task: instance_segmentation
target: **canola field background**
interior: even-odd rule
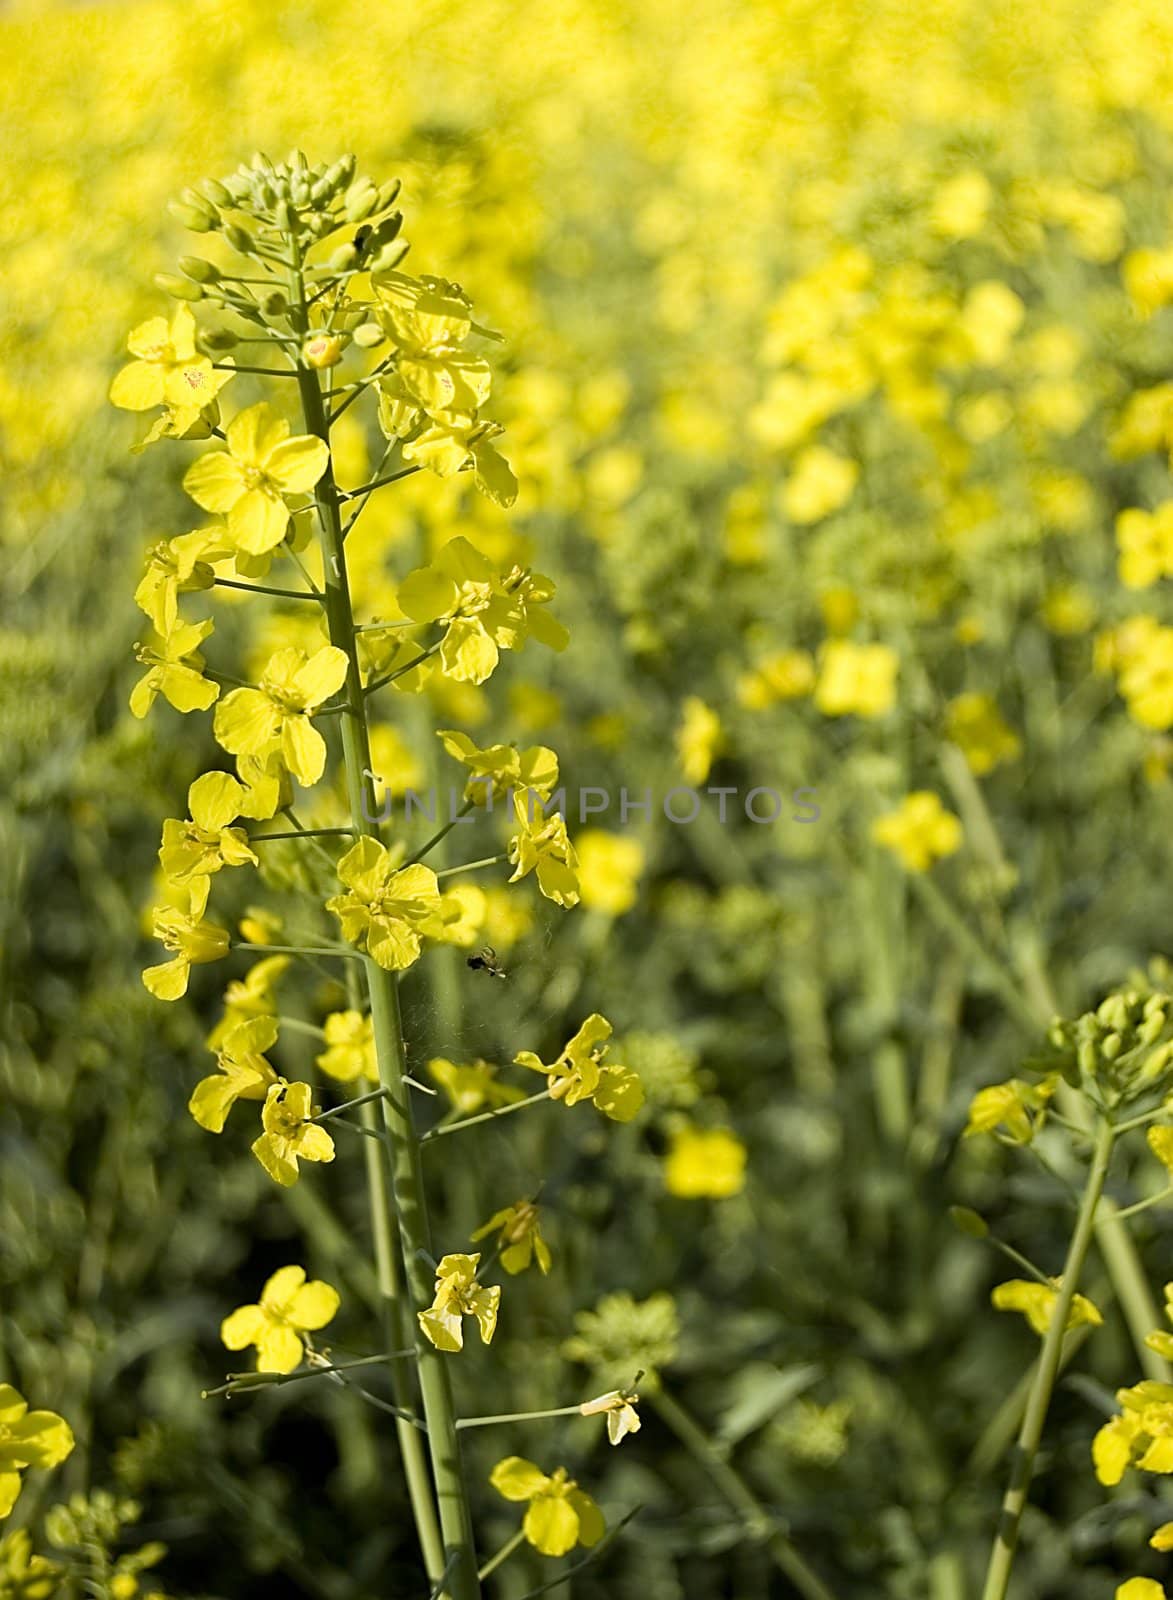
[[[283,1261],[303,1259],[359,1307],[373,1298],[364,1202],[342,1165],[277,1191],[237,1139],[211,1140],[184,1111],[228,982],[223,966],[197,973],[187,1002],[162,1007],[144,991],[160,822],[216,753],[207,728],[160,705],[145,723],[127,710],[142,619],[132,600],[147,544],[197,525],[179,483],[194,447],[165,440],[134,456],[145,422],[106,402],[130,327],[174,307],[151,281],[193,245],[165,207],[186,185],[292,146],[402,181],[409,270],[456,278],[504,344],[494,351],[494,409],[521,492],[511,510],[426,473],[371,500],[350,555],[361,606],[386,614],[396,581],[454,536],[551,575],[572,644],[562,656],[532,648],[500,680],[387,699],[374,754],[400,790],[439,781],[433,725],[554,746],[568,785],[661,796],[674,786],[817,791],[818,821],[751,822],[737,803],[676,825],[659,810],[568,819],[582,859],[583,906],[566,913],[525,885],[477,876],[468,946],[492,945],[510,977],[497,984],[454,953],[404,980],[405,1022],[416,1060],[508,1062],[518,1048],[557,1049],[590,1010],[605,1010],[648,1095],[637,1121],[603,1135],[521,1116],[431,1172],[438,1217],[459,1238],[489,1213],[477,1177],[546,1185],[557,1278],[512,1284],[507,1337],[462,1357],[458,1393],[468,1411],[541,1409],[657,1372],[671,1400],[615,1451],[579,1418],[551,1419],[516,1440],[467,1434],[469,1478],[489,1550],[517,1525],[487,1474],[506,1451],[567,1462],[612,1520],[640,1513],[566,1593],[679,1600],[799,1594],[721,1491],[730,1464],[839,1600],[977,1600],[1036,1336],[989,1295],[1014,1270],[949,1217],[961,1205],[1057,1275],[1070,1229],[1062,1178],[963,1128],[976,1090],[1017,1074],[1053,1012],[1074,1016],[1170,950],[1173,849],[1173,15],[1161,0],[836,0],[678,6],[659,0],[452,0],[427,7],[189,2],[7,9],[0,18],[2,286],[0,584],[0,1381],[69,1418],[78,1448],[53,1475],[31,1473],[0,1541],[0,1597],[56,1593],[26,1562],[79,1494],[113,1553],[95,1594],[343,1599],[424,1593],[389,1419],[318,1382],[227,1401],[200,1397],[230,1370],[218,1326]],[[1132,1573],[1169,1574],[1145,1541],[1169,1504],[1161,1476],[1097,1484],[1090,1439],[1140,1370],[1127,1308],[1095,1255],[1085,1288],[1103,1315],[1056,1394],[1015,1575],[1022,1600],[1099,1600]],[[1159,1206],[1131,1227],[1153,1298],[1173,1275],[1173,1225]],[[1109,1191],[1125,1206],[1161,1187],[1145,1148],[1114,1166]],[[358,482],[383,447],[353,416],[335,452],[343,480]],[[488,1586],[518,1600],[557,1570],[528,1552]],[[300,856],[266,856],[269,888],[297,890]],[[241,609],[218,596],[217,631],[231,638]],[[253,652],[292,637],[279,611]]]

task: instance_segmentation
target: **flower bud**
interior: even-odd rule
[[[231,205],[233,198],[232,194],[224,184],[212,179],[204,179],[200,186],[203,196],[214,206],[223,208]]]
[[[1119,1033],[1113,1032],[1105,1036],[1100,1045],[1100,1051],[1103,1059],[1110,1062],[1115,1061],[1122,1051],[1123,1045],[1123,1039]]]
[[[261,301],[261,308],[264,314],[269,317],[281,316],[287,309],[287,301],[285,296],[281,291],[275,290],[267,294]]]
[[[155,284],[166,293],[177,299],[194,302],[203,298],[204,291],[200,285],[186,278],[167,273],[155,274]]]
[[[1084,1077],[1095,1077],[1097,1065],[1097,1055],[1095,1047],[1090,1041],[1085,1040],[1079,1045],[1077,1053],[1078,1064]]]
[[[310,187],[310,202],[315,206],[321,207],[331,197],[332,187],[327,178],[321,178]]]
[[[202,332],[199,341],[201,348],[209,352],[221,352],[233,349],[239,341],[234,331],[226,327],[210,328]]]
[[[296,179],[291,186],[291,197],[294,204],[299,207],[306,207],[310,204],[311,192],[310,185],[303,179]]]
[[[377,208],[378,192],[368,178],[364,178],[357,181],[347,193],[344,203],[344,214],[348,222],[358,223],[364,220]]]
[[[343,338],[337,334],[320,332],[307,339],[302,347],[302,358],[309,367],[319,370],[334,366],[341,358],[345,345]]]
[[[353,268],[357,260],[357,252],[353,244],[349,242],[339,247],[328,259],[327,264],[328,269],[334,272],[344,272]]]
[[[168,202],[168,209],[171,215],[185,227],[191,231],[199,233],[211,231],[215,225],[216,219],[213,213],[199,206],[178,200]]]
[[[224,236],[233,249],[241,254],[250,255],[255,252],[255,241],[247,230],[235,224],[231,224],[224,229]]]
[[[378,197],[377,210],[383,211],[393,204],[401,191],[401,181],[397,178],[386,181],[378,190]]]
[[[1166,1023],[1166,1015],[1164,1011],[1157,1009],[1147,1015],[1138,1030],[1140,1041],[1145,1044],[1150,1044],[1156,1041],[1164,1030]]]
[[[374,347],[384,340],[385,335],[382,329],[377,323],[369,322],[364,322],[354,330],[353,337],[355,344],[362,348],[370,349]]]
[[[274,220],[278,228],[286,232],[293,231],[296,219],[294,213],[287,200],[281,198],[274,209]]]
[[[404,258],[411,248],[407,240],[392,240],[370,257],[368,264],[372,273],[387,272],[393,270]]]
[[[178,264],[182,273],[187,277],[197,282],[207,284],[217,282],[221,276],[220,269],[211,262],[203,258],[192,256],[182,256]]]
[[[955,1227],[963,1234],[969,1237],[980,1239],[988,1236],[989,1229],[984,1219],[975,1211],[970,1208],[952,1205],[949,1209],[949,1217]]]

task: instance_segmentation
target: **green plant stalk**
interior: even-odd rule
[[[1093,1155],[1062,1274],[1061,1286],[1053,1307],[1016,1444],[1013,1469],[1003,1502],[981,1600],[1005,1600],[1012,1570],[1023,1512],[1027,1501],[1031,1477],[1061,1360],[1068,1318],[1094,1232],[1095,1218],[1113,1150],[1116,1130],[1103,1118],[1096,1130]]]
[[[662,1388],[658,1386],[647,1398],[661,1418],[691,1453],[719,1490],[740,1515],[748,1535],[764,1545],[777,1567],[805,1600],[835,1600],[833,1593],[811,1568],[772,1516],[760,1503],[742,1477],[730,1464],[691,1415]]]
[[[396,977],[366,956],[363,960],[381,1085],[388,1092],[382,1104],[392,1189],[411,1308],[420,1309],[432,1301],[432,1272],[425,1259],[431,1252],[418,1143],[412,1123]],[[364,694],[348,580],[338,492],[329,462],[315,490],[323,566],[325,607],[330,641],[347,656],[346,712],[340,719],[348,802],[356,835],[377,837],[377,827],[367,819],[380,813],[372,782],[364,775],[372,768]],[[478,1600],[480,1592],[470,1511],[464,1486],[452,1394],[444,1356],[425,1339],[414,1315],[410,1317],[445,1559],[436,1578],[450,1562],[442,1593],[452,1600]],[[297,377],[306,431],[329,444],[329,425],[317,372],[299,364]],[[291,233],[290,322],[296,334],[305,335],[308,324],[297,236]],[[406,1457],[404,1470],[412,1474],[412,1457]]]

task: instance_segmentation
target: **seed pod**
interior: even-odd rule
[[[181,200],[173,200],[168,203],[168,210],[174,218],[191,231],[201,233],[211,231],[217,222],[214,213]]]
[[[217,282],[221,276],[220,269],[212,262],[196,256],[182,256],[178,263],[180,270],[185,276],[199,283],[209,284]]]
[[[180,276],[167,273],[160,273],[155,275],[154,281],[159,288],[174,298],[187,301],[196,302],[203,298],[204,290],[199,284]]]

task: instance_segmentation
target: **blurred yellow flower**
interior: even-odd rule
[[[842,507],[852,497],[859,477],[859,468],[856,463],[822,446],[816,445],[803,450],[796,459],[781,494],[782,508],[790,521],[802,525],[816,522]]]
[[[58,1465],[71,1454],[75,1441],[71,1428],[61,1416],[48,1410],[29,1411],[27,1403],[12,1385],[0,1382],[0,1518],[8,1517],[21,1491],[20,1473],[30,1466],[45,1469]]]
[[[984,227],[993,199],[993,191],[987,178],[980,170],[970,169],[957,174],[941,185],[934,198],[930,214],[930,225],[936,233],[951,239],[967,239],[979,234]]]
[[[1040,1338],[1046,1336],[1061,1287],[1061,1280],[1052,1280],[1051,1285],[1028,1280],[1010,1280],[995,1287],[991,1295],[991,1301],[995,1309],[1022,1313],[1032,1329]],[[1067,1320],[1067,1331],[1083,1324],[1098,1326],[1102,1324],[1102,1315],[1093,1303],[1083,1295],[1077,1294],[1073,1298]]]
[[[859,715],[868,719],[883,716],[896,704],[896,682],[900,659],[894,650],[882,644],[862,645],[846,640],[829,640],[821,653],[814,699],[818,709],[827,716]]]
[[[1122,272],[1125,289],[1134,304],[1143,316],[1150,316],[1173,301],[1173,246],[1162,249],[1144,248],[1130,252],[1123,261]]]
[[[639,880],[645,867],[645,852],[639,841],[629,836],[600,829],[588,829],[576,835],[576,849],[579,860],[579,884],[582,903],[586,909],[600,912],[610,917],[617,917],[629,910],[636,902]]]
[[[764,710],[777,703],[798,698],[810,693],[815,683],[814,659],[804,650],[779,650],[759,658],[751,669],[741,674],[737,681],[737,696],[740,704],[748,710]]]
[[[542,1274],[549,1273],[552,1260],[550,1250],[540,1230],[539,1209],[533,1201],[523,1199],[498,1211],[470,1236],[473,1243],[496,1233],[501,1266],[512,1276],[526,1270],[535,1259]]]
[[[707,1129],[685,1125],[674,1130],[663,1167],[664,1185],[670,1194],[685,1198],[726,1198],[740,1193],[745,1186],[746,1147],[730,1130],[721,1128]]]
[[[442,1088],[452,1108],[467,1116],[486,1108],[493,1109],[525,1099],[524,1090],[497,1080],[497,1067],[479,1059],[467,1065],[459,1065],[445,1058],[432,1058],[427,1065],[429,1076]]]
[[[323,1022],[326,1050],[315,1058],[315,1063],[322,1072],[338,1081],[350,1083],[361,1077],[377,1084],[379,1076],[371,1016],[353,1010],[330,1013]]]
[[[597,1505],[560,1466],[549,1476],[525,1458],[510,1456],[497,1463],[490,1475],[490,1483],[506,1500],[529,1503],[522,1527],[527,1542],[543,1554],[552,1557],[563,1556],[579,1544],[591,1549],[606,1532],[605,1521]]]
[[[682,717],[675,736],[676,754],[685,779],[691,786],[699,785],[707,779],[713,760],[722,747],[722,727],[719,715],[698,696],[689,696],[682,703]]]
[[[1142,589],[1151,587],[1164,577],[1173,577],[1173,500],[1167,500],[1150,512],[1137,508],[1128,508],[1117,515],[1115,527],[1119,555],[1118,570],[1121,582],[1130,589]]]
[[[979,776],[987,774],[999,765],[1017,759],[1021,752],[1021,742],[1002,717],[996,703],[991,696],[975,692],[956,696],[946,707],[945,736],[961,750],[971,770]]]
[[[961,846],[963,834],[960,819],[944,808],[939,797],[931,791],[914,791],[905,797],[897,809],[875,820],[871,829],[872,838],[893,852],[909,872],[925,873],[935,862],[956,852]]]

